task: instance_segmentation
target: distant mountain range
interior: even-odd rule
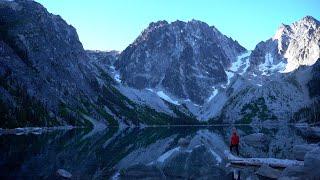
[[[0,1],[0,102],[1,128],[9,128],[31,126],[59,126],[63,125],[90,126],[96,129],[109,126],[128,126],[166,124],[233,123],[307,122],[314,123],[319,121],[320,73],[320,22],[309,15],[291,25],[281,25],[274,37],[259,43],[253,51],[248,51],[236,41],[224,35],[214,27],[196,20],[187,22],[177,21],[170,23],[163,21],[152,23],[143,31],[139,37],[122,52],[85,51],[74,28],[66,23],[60,16],[52,15],[39,3],[25,0]]]

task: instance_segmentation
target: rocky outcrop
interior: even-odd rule
[[[282,172],[280,180],[281,179],[291,178],[300,179],[319,179],[320,177],[320,171],[318,167],[319,167],[320,163],[320,148],[318,147],[306,153],[305,157],[304,158],[304,166],[294,166],[288,167]]]
[[[53,15],[47,12],[46,9],[35,1],[0,1],[0,8],[1,27],[0,38],[0,54],[1,62],[0,66],[1,92],[1,114],[4,118],[2,123],[5,127],[34,125],[39,126],[63,124],[76,124],[70,122],[68,118],[62,118],[59,114],[59,108],[63,103],[67,106],[80,107],[77,98],[81,97],[88,100],[88,96],[93,98],[97,97],[93,84],[95,78],[91,74],[86,64],[87,57],[84,51],[75,29],[69,25],[59,16]],[[76,113],[64,113],[69,117],[74,118]]]

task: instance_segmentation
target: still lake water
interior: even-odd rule
[[[0,179],[54,179],[56,171],[61,168],[71,172],[73,179],[107,179],[113,176],[118,170],[137,163],[147,164],[155,160],[168,151],[176,147],[179,139],[185,137],[191,139],[191,144],[203,143],[205,141],[211,141],[212,148],[223,158],[223,151],[228,149],[229,139],[231,131],[231,126],[211,126],[209,127],[150,127],[141,129],[137,128],[133,129],[128,128],[120,130],[116,128],[112,128],[102,131],[94,133],[87,129],[59,130],[38,135],[34,134],[20,135],[0,135]],[[272,127],[268,128],[245,126],[237,126],[238,131],[240,138],[252,133],[260,132],[266,134],[270,140],[265,144],[249,145],[241,144],[240,148],[241,156],[246,157],[271,157],[293,159],[292,149],[293,145],[308,142],[295,127],[283,126],[279,127]]]

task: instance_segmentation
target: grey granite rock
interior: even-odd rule
[[[295,159],[300,160],[304,160],[304,157],[306,153],[316,148],[316,147],[320,147],[316,144],[302,144],[300,145],[295,145],[293,148],[293,152]]]
[[[281,173],[281,171],[270,167],[266,165],[261,166],[257,171],[256,174],[260,176],[269,178],[274,179],[278,179],[280,177]]]

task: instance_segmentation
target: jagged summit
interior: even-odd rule
[[[320,56],[319,40],[320,40],[320,25],[319,21],[314,18],[310,16],[306,16],[300,20],[293,23],[289,25],[282,24],[278,29],[273,37],[265,42],[262,42],[258,44],[252,54],[251,59],[252,64],[259,64],[265,62],[266,57],[271,57],[274,61],[272,62],[277,63],[281,62],[285,64],[283,72],[290,72],[296,69],[301,65],[305,65],[309,66],[314,64]]]
[[[314,23],[319,24],[319,21],[312,16],[308,16],[310,15],[304,17],[299,21],[297,22],[301,22]]]
[[[186,22],[178,20],[170,23],[166,21],[160,21],[150,24],[134,42],[134,43],[123,51],[115,65],[116,69],[120,71],[121,79],[128,85],[136,88],[143,89],[148,88],[162,90],[175,97],[193,101],[198,104],[202,104],[212,91],[212,87],[227,82],[227,77],[225,70],[231,63],[235,61],[237,56],[247,50],[232,39],[225,36],[216,29],[201,21],[193,20]]]

